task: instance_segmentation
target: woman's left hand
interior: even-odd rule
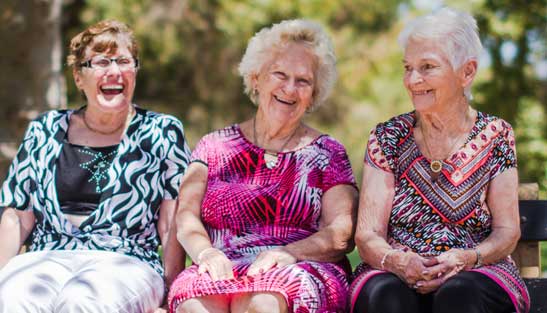
[[[415,284],[416,289],[418,293],[426,294],[436,290],[448,279],[465,269],[471,269],[474,263],[472,261],[475,256],[472,250],[452,249],[436,257],[438,264],[428,268],[422,272],[423,276],[427,278],[427,280],[419,281]]]
[[[247,273],[250,276],[265,272],[274,267],[281,267],[287,265],[296,263],[297,259],[284,248],[277,248],[261,252],[256,259],[251,265]]]

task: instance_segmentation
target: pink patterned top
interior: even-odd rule
[[[486,199],[489,183],[498,175],[506,170],[517,166],[514,136],[511,126],[502,119],[479,112],[473,128],[468,137],[464,146],[443,162],[443,168],[436,182],[432,182],[429,169],[430,161],[421,154],[414,139],[413,132],[416,118],[415,113],[411,112],[395,117],[384,123],[379,124],[370,134],[365,160],[366,164],[394,174],[396,184],[392,210],[388,227],[388,240],[394,248],[406,247],[424,256],[434,256],[453,248],[471,249],[481,242],[491,233],[492,217]],[[529,296],[525,285],[513,261],[509,257],[499,262],[473,270],[488,276],[501,286],[509,295],[518,313],[529,312]],[[369,278],[382,272],[362,263],[356,270],[351,288],[352,305],[360,290]]]
[[[215,248],[221,249],[234,264],[235,279],[212,282],[208,275],[198,275],[195,265],[182,272],[173,285],[170,294],[170,306],[173,310],[182,301],[189,298],[217,294],[229,294],[241,292],[277,292],[283,294],[291,312],[344,312],[347,307],[348,285],[347,281],[348,265],[347,260],[342,264],[300,261],[293,265],[274,269],[252,277],[246,275],[248,268],[260,252],[304,239],[318,231],[322,205],[322,197],[331,187],[342,184],[356,186],[350,164],[343,146],[330,136],[322,135],[306,146],[298,150],[279,154],[276,166],[271,169],[267,168],[264,161],[264,150],[256,146],[244,137],[238,125],[234,125],[204,136],[197,145],[192,155],[192,160],[206,164],[208,168],[208,185],[202,204],[202,220]]]

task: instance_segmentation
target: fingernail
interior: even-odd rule
[[[429,271],[425,270],[422,272],[422,275],[428,275],[431,273]]]
[[[415,284],[418,288],[419,287],[423,286],[423,283],[422,282],[418,282]]]

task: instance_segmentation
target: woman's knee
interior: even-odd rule
[[[362,288],[355,303],[353,313],[367,312],[418,312],[419,305],[416,293],[412,290],[401,280],[393,274],[386,273],[375,276],[370,279],[366,283]]]
[[[280,293],[270,292],[262,292],[258,293],[245,293],[234,296],[232,303],[232,312],[237,313],[284,313],[288,311],[287,303],[284,297]]]
[[[188,299],[182,302],[178,305],[176,309],[176,313],[229,313],[229,300],[227,296],[221,295],[214,295]]]
[[[480,304],[475,300],[480,298],[481,291],[475,279],[465,273],[461,273],[449,279],[442,285],[439,288],[435,293],[433,299],[433,312],[479,312]],[[465,301],[461,301],[461,299],[468,299]]]

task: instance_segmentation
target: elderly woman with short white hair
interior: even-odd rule
[[[502,119],[473,109],[470,105],[470,87],[475,76],[482,47],[478,35],[476,22],[469,14],[446,8],[419,18],[404,29],[399,39],[404,51],[404,83],[415,109],[376,126],[371,132],[366,153],[355,243],[364,262],[357,268],[351,290],[352,312],[412,313],[425,312],[446,313],[454,312],[479,313],[529,312],[529,298],[526,287],[509,255],[515,247],[520,235],[517,194],[518,189],[514,135],[511,126]]]
[[[170,309],[179,312],[346,312],[349,266],[345,254],[352,249],[353,218],[357,203],[357,192],[350,164],[344,148],[338,141],[303,123],[302,118],[326,101],[336,79],[335,58],[331,42],[318,23],[301,20],[283,21],[260,31],[251,39],[239,68],[248,94],[258,108],[255,116],[246,121],[211,133],[202,138],[195,148],[188,171],[181,185],[180,202],[177,213],[178,238],[195,264],[180,274],[172,286],[169,297]]]

